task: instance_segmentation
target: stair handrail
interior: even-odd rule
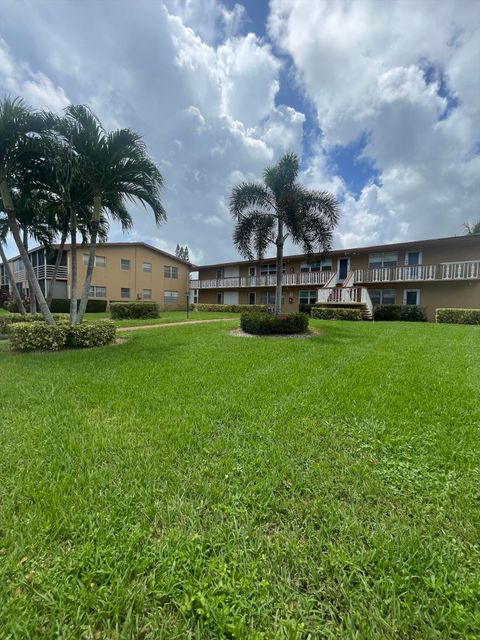
[[[355,272],[352,270],[350,270],[342,284],[342,287],[353,287],[354,285],[354,278]]]
[[[373,319],[373,305],[367,288],[365,287],[361,287],[361,301],[364,305],[365,304]]]
[[[331,276],[324,285],[324,288],[328,288],[335,287],[338,281],[338,273],[337,271],[333,271]]]

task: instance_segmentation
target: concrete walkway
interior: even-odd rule
[[[238,320],[238,318],[220,318],[216,319],[210,319],[198,320],[174,322],[144,325],[127,327],[117,327],[117,331],[130,331],[160,328],[174,326],[178,326],[200,324],[204,324]]]

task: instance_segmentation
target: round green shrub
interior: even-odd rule
[[[282,334],[296,334],[306,332],[309,322],[309,317],[302,313],[295,313],[280,315],[279,317],[263,312],[245,312],[241,314],[240,323],[242,330],[250,334],[259,335]]]

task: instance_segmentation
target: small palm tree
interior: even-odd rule
[[[7,97],[0,101],[0,195],[3,201],[3,207],[7,217],[8,225],[23,262],[31,286],[30,297],[35,296],[37,300],[41,311],[47,323],[54,325],[55,323],[37,279],[27,251],[22,240],[21,231],[15,208],[15,190],[18,174],[24,170],[25,165],[41,155],[41,138],[51,126],[52,120],[50,114],[34,112],[27,107],[22,100]]]
[[[163,177],[155,164],[148,155],[142,137],[126,128],[107,133],[100,122],[87,107],[70,105],[65,111],[65,117],[69,124],[69,139],[78,158],[79,170],[83,180],[87,183],[92,196],[92,213],[89,257],[80,305],[78,310],[77,323],[82,321],[89,295],[95,259],[98,231],[102,211],[107,215],[113,211],[109,205],[114,200],[118,206],[128,201],[136,200],[151,208],[157,225],[165,220],[166,216],[160,197],[163,184]]]
[[[480,234],[480,220],[473,224],[467,222],[463,224],[467,235],[473,235]]]
[[[4,270],[8,280],[9,288],[11,294],[17,306],[18,311],[23,315],[26,315],[26,311],[21,297],[16,285],[12,269],[4,250],[3,245],[6,241],[7,236],[9,231],[8,222],[6,217],[0,217],[0,257],[4,266]],[[2,202],[0,199],[0,209],[2,209]]]
[[[256,256],[261,260],[270,244],[276,245],[276,267],[275,316],[279,316],[281,309],[283,251],[285,241],[290,238],[293,243],[301,246],[306,254],[330,250],[333,232],[339,218],[339,207],[336,199],[331,193],[307,189],[297,182],[299,167],[298,157],[292,153],[286,153],[276,165],[265,169],[263,177],[264,184],[244,182],[234,188],[230,200],[230,211],[236,222],[233,238],[234,243],[241,255],[251,260]]]

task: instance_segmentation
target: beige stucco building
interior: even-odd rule
[[[434,320],[436,307],[480,308],[480,235],[462,236],[332,251],[325,255],[315,255],[308,261],[305,255],[285,256],[283,270],[283,311],[290,312],[298,310],[301,303],[318,303],[341,306],[349,305],[362,307],[367,318],[376,304],[417,304],[425,307],[429,319]],[[276,281],[276,269],[275,258],[258,261],[242,261],[205,265],[198,268],[198,279],[191,281],[194,299],[200,303],[238,304],[274,304],[274,289]]]
[[[119,243],[101,243],[97,245],[96,256],[90,292],[90,298],[110,301],[115,300],[155,300],[162,309],[177,309],[186,307],[189,288],[189,275],[191,264],[157,248],[142,242],[121,242]],[[44,247],[38,247],[30,251],[30,258],[44,294],[48,291],[58,248],[56,245],[53,252],[48,253]],[[72,253],[70,245],[65,245],[53,298],[69,298],[71,286],[71,263]],[[28,295],[28,285],[22,261],[18,256],[10,260],[16,284],[22,294]],[[88,259],[89,246],[77,246],[78,275],[78,296],[80,297]],[[1,280],[2,286],[8,286],[7,278],[2,265]]]

